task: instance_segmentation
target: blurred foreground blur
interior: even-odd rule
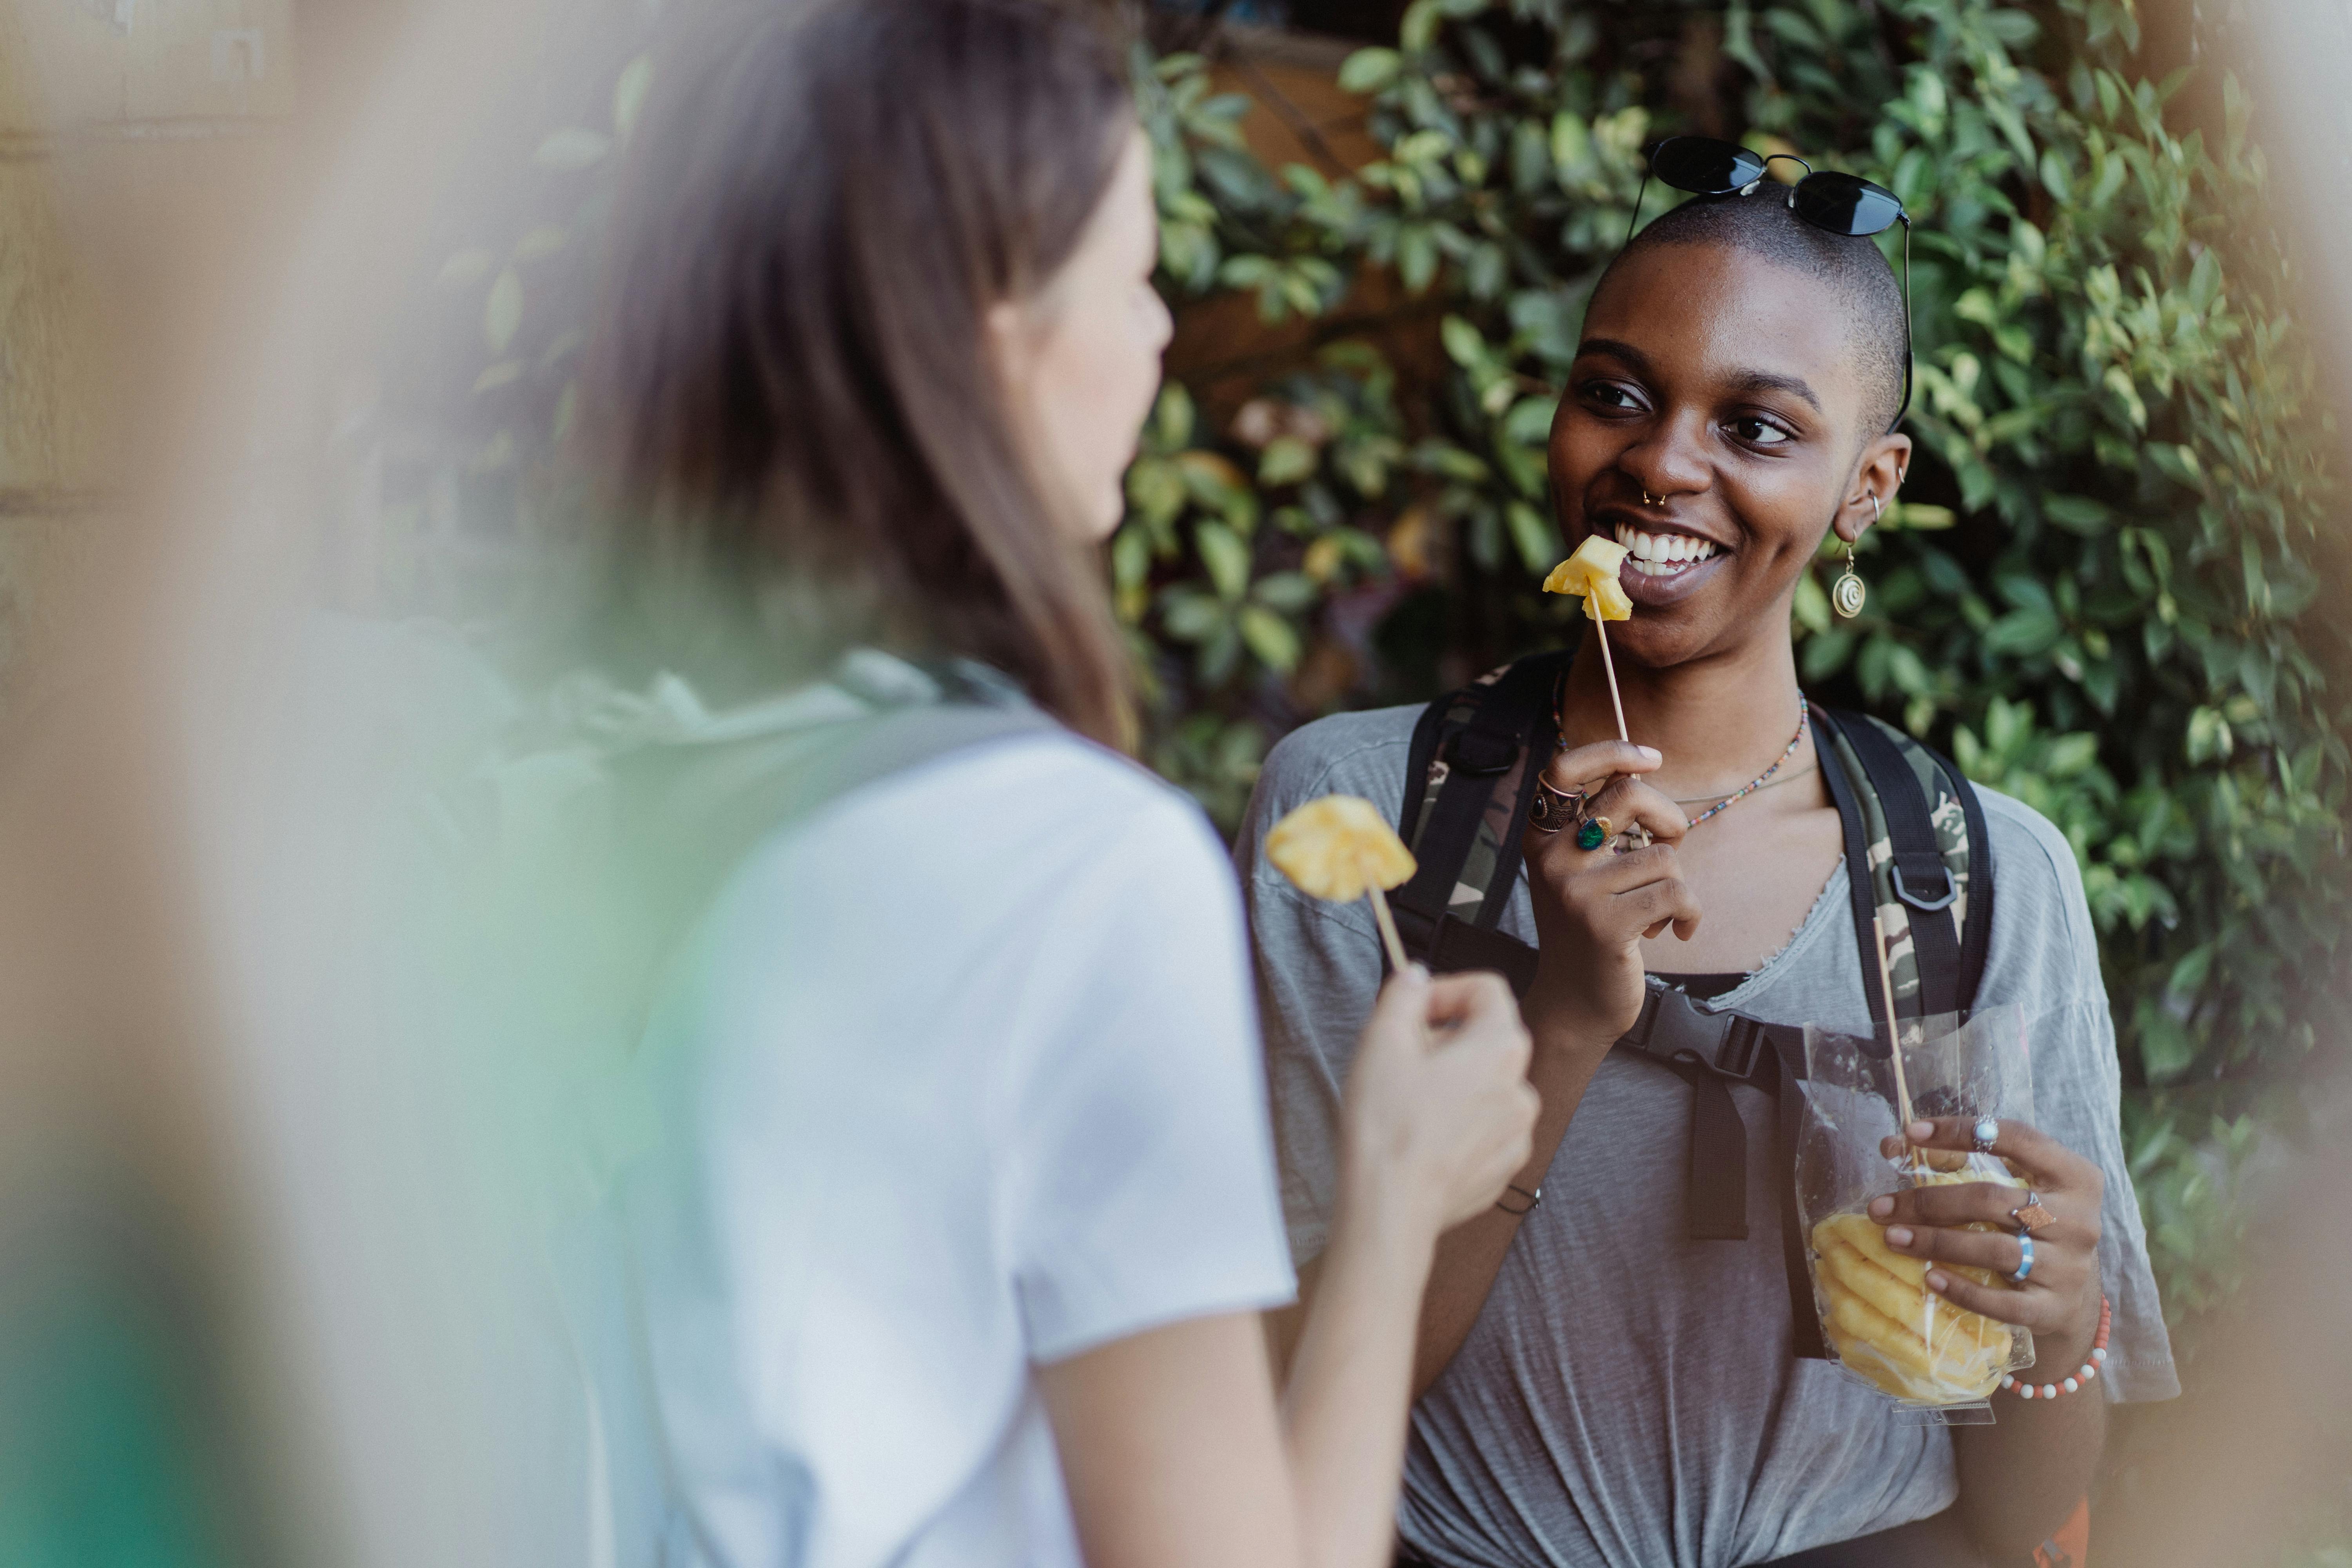
[[[577,1249],[600,1151],[627,1142],[625,1100],[596,1053],[617,1037],[608,998],[578,961],[627,932],[599,925],[594,726],[690,722],[692,716],[533,687],[490,656],[557,630],[499,618],[561,574],[564,475],[530,472],[527,428],[560,436],[580,292],[593,281],[593,193],[548,196],[515,172],[578,172],[614,154],[641,96],[646,10],[622,0],[0,0],[0,1563],[606,1563],[644,1560],[644,1500],[631,1492],[631,1415],[603,1402],[593,1248]],[[2151,1415],[2102,1504],[2100,1557],[2128,1563],[2271,1563],[2352,1523],[2352,1282],[2340,1215],[2352,1198],[2339,1086],[2312,1083],[2313,1153],[2278,1152],[2244,1196],[2253,1204],[2248,1284],[2200,1332],[2189,1399]],[[2280,226],[2312,258],[2352,243],[2337,186],[2352,46],[2342,9],[2315,0],[2224,8],[2272,163]],[[1227,479],[1283,489],[1279,464],[1341,462],[1261,406],[1258,480],[1170,435],[1179,508],[1233,501]],[[2294,274],[2324,381],[2352,389],[2352,284],[2340,268],[2306,264]],[[1237,658],[1298,653],[1286,600],[1251,581],[1218,619]],[[1349,687],[1316,658],[1289,683],[1209,683],[1198,713],[1311,707]],[[1171,725],[1157,757],[1214,803],[1239,778],[1224,731]],[[1302,147],[1360,163],[1339,128],[1285,123]],[[1196,328],[1194,366],[1211,386],[1226,356],[1214,321]],[[1218,68],[1244,80],[1306,69],[1268,55]],[[1371,555],[1412,563],[1412,510]]]

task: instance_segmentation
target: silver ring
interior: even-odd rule
[[[2021,1249],[2021,1261],[2016,1270],[2007,1277],[2012,1285],[2021,1286],[2026,1282],[2032,1272],[2034,1263],[2034,1243],[2032,1237],[2021,1228],[2018,1238]]]
[[[1994,1118],[1988,1116],[1978,1119],[1972,1129],[1971,1148],[1979,1154],[1990,1154],[2000,1135],[1999,1121]]]

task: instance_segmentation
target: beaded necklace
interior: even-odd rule
[[[1801,696],[1801,721],[1795,734],[1782,754],[1758,777],[1690,820],[1689,826],[1694,828],[1769,782],[1805,740],[1810,728],[1810,705]]]

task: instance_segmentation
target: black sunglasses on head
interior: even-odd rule
[[[1905,374],[1901,404],[1887,433],[1900,426],[1912,394],[1908,251],[1911,221],[1899,198],[1884,187],[1849,174],[1814,171],[1807,161],[1791,153],[1767,154],[1715,138],[1685,135],[1664,139],[1652,150],[1628,232],[1628,245],[1638,229],[1642,201],[1651,176],[1678,190],[1703,196],[1749,195],[1763,184],[1771,163],[1783,160],[1798,163],[1807,173],[1788,190],[1787,205],[1800,219],[1825,232],[1847,237],[1870,237],[1900,222],[1904,230]]]

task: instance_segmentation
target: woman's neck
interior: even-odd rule
[[[1775,637],[1736,650],[1664,668],[1645,668],[1617,653],[1615,670],[1628,738],[1662,752],[1664,763],[1649,781],[1670,797],[1695,797],[1738,789],[1785,751],[1798,725],[1801,696],[1790,642]],[[1588,634],[1571,666],[1563,700],[1562,735],[1571,745],[1614,739],[1617,731],[1599,638]]]

